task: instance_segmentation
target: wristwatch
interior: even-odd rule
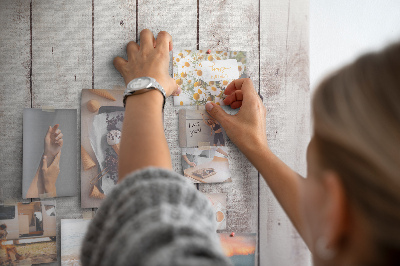
[[[136,94],[140,94],[145,93],[152,90],[156,90],[160,91],[163,96],[164,100],[163,105],[163,110],[164,108],[166,99],[166,95],[165,91],[161,85],[153,78],[149,77],[142,77],[134,79],[133,80],[129,82],[126,89],[124,93],[123,103],[125,108],[127,97]]]

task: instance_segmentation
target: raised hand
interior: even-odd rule
[[[57,196],[56,191],[56,186],[55,186],[59,172],[60,172],[59,164],[60,160],[61,152],[57,153],[52,163],[48,166],[49,163],[46,156],[44,154],[42,163],[41,174],[43,179],[44,191],[49,197],[55,197]]]
[[[120,57],[116,57],[113,62],[115,67],[124,78],[126,85],[132,80],[139,77],[148,76],[156,79],[165,90],[167,96],[179,94],[178,87],[174,79],[170,76],[168,71],[169,63],[169,51],[171,51],[173,47],[171,35],[164,31],[159,32],[157,38],[155,39],[152,32],[147,29],[143,29],[140,34],[140,45],[133,41],[129,42],[126,49],[128,58],[128,61]]]
[[[228,115],[219,105],[210,102],[206,104],[206,111],[215,119],[216,119],[225,130],[228,136],[246,156],[250,153],[261,148],[267,148],[266,123],[266,109],[261,99],[255,90],[251,79],[245,78],[247,79],[237,79],[230,83],[225,90],[226,97],[224,101],[225,105],[230,105],[232,109],[240,108],[239,112],[235,115]]]
[[[49,126],[48,130],[44,139],[44,155],[48,158],[47,160],[48,166],[50,165],[56,155],[60,152],[63,145],[63,138],[62,140],[63,135],[60,129],[59,128],[59,124],[57,124],[53,127]]]

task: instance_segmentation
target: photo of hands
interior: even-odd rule
[[[77,195],[77,140],[76,119],[77,111],[74,109],[47,111],[40,109],[24,109],[23,124],[23,189],[22,187],[23,198],[48,198]]]

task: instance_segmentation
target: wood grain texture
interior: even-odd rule
[[[0,2],[0,42],[0,149],[0,198],[11,199],[20,199],[22,195],[22,120],[24,107],[30,107],[30,23],[30,2],[22,0],[18,1],[10,0]]]
[[[138,10],[135,0],[83,0],[60,1],[50,4],[44,0],[34,0],[30,11],[30,2],[21,0],[1,0],[0,5],[0,69],[0,168],[0,179],[3,197],[20,199],[21,193],[22,159],[22,108],[31,106],[39,108],[50,105],[59,108],[78,108],[78,130],[80,130],[80,92],[82,88],[110,89],[117,85],[124,85],[122,78],[112,65],[114,56],[126,56],[125,48],[128,41],[135,40],[141,29],[148,28],[155,33],[164,30],[172,34],[175,48],[233,50],[247,50],[248,73],[253,80],[256,89],[260,91],[268,108],[268,135],[271,149],[292,168],[305,175],[305,151],[309,138],[310,124],[308,67],[308,2],[304,0],[250,0],[242,2],[231,0],[221,1],[190,0],[156,1],[138,0]],[[257,172],[232,143],[228,141],[233,184],[199,184],[201,192],[227,193],[227,231],[246,232],[256,232],[260,227],[260,265],[309,265],[309,253],[263,180],[258,184]],[[181,172],[181,150],[178,144],[178,111],[183,107],[173,107],[173,100],[168,98],[164,114],[164,125],[175,171]],[[60,242],[60,218],[81,218],[84,210],[80,208],[80,197],[57,198],[58,246]],[[32,98],[30,91],[30,52],[32,48]],[[30,42],[30,25],[32,25],[32,46]],[[257,204],[260,189],[260,207]]]
[[[197,4],[196,0],[166,0],[158,1],[156,5],[153,1],[142,0],[138,0],[138,35],[142,29],[150,29],[157,38],[158,31],[166,31],[170,33],[173,39],[173,47],[176,49],[195,49],[197,44]],[[167,99],[164,111],[164,130],[171,154],[173,168],[177,173],[182,173],[181,158],[181,149],[178,143],[178,114],[179,108],[173,107],[173,97]],[[169,70],[172,77],[172,63]]]
[[[247,74],[253,79],[256,90],[258,91],[258,74],[259,66],[258,59],[259,55],[258,34],[258,29],[259,25],[258,16],[259,3],[258,0],[240,1],[229,0],[225,1],[212,0],[214,1],[199,1],[199,48],[203,49],[239,51],[247,51],[247,63],[248,69]],[[238,232],[257,233],[258,229],[258,172],[232,142],[228,141],[230,167],[232,182],[227,184],[199,184],[200,191],[207,193],[227,193],[227,232]]]
[[[306,172],[306,165],[305,154],[310,135],[310,105],[308,47],[308,0],[286,0],[284,1],[261,1],[260,14],[260,58],[261,94],[268,109],[267,120],[267,133],[270,147],[275,154],[293,169],[304,176]],[[262,265],[306,265],[310,263],[310,258],[308,250],[266,184],[264,180],[260,181],[260,245]]]
[[[49,105],[58,108],[78,108],[78,121],[77,130],[80,130],[80,93],[82,88],[90,88],[92,77],[92,52],[91,48],[92,18],[92,4],[90,0],[77,0],[57,2],[51,4],[47,1],[35,0],[32,5],[32,33],[33,37],[32,44],[33,65],[32,78],[32,95],[33,107],[38,108]],[[82,210],[80,206],[80,196],[76,197],[56,198],[57,210],[57,235],[58,257],[59,262],[61,253],[60,246],[60,219],[69,218],[82,218]],[[78,182],[77,194],[80,195],[80,182]],[[80,160],[78,155],[78,167],[80,167]],[[76,150],[80,150],[79,141]]]
[[[114,57],[119,56],[126,58],[126,46],[129,41],[135,41],[136,37],[136,0],[97,0],[93,1],[94,13],[94,22],[93,26],[94,32],[93,40],[94,54],[93,61],[94,89],[112,89],[114,85],[125,86],[123,79],[117,70],[113,67],[113,61]]]

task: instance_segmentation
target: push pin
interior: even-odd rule
[[[234,237],[235,235],[235,233],[233,231],[230,235],[230,237]]]
[[[209,54],[211,53],[211,49],[208,49],[206,53]]]

